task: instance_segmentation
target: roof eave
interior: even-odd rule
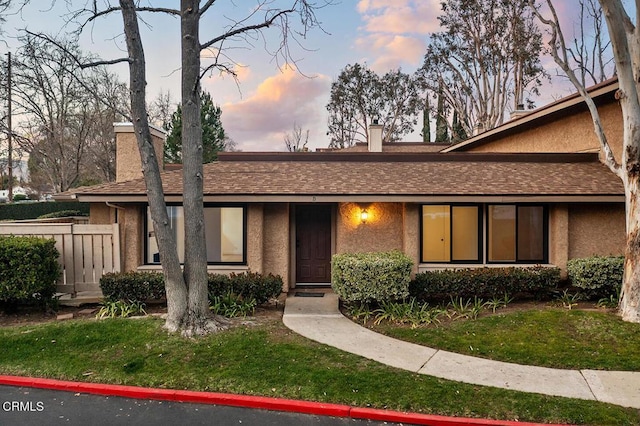
[[[559,203],[563,202],[582,203],[621,203],[625,201],[623,194],[469,194],[209,194],[205,194],[204,202],[268,203],[277,202],[308,203],[353,202],[399,202],[418,203],[463,202],[494,203]],[[106,203],[148,203],[146,195],[137,195],[79,194],[78,200],[84,202]],[[182,195],[167,195],[164,200],[169,203],[177,203],[182,202]]]

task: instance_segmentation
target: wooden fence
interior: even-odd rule
[[[93,225],[62,223],[10,223],[4,224],[0,222],[0,235],[10,235],[35,236],[55,239],[56,247],[60,254],[59,261],[63,272],[56,290],[61,293],[96,292],[100,291],[99,283],[100,277],[106,272],[120,272],[120,256],[119,229],[117,224],[109,225]]]

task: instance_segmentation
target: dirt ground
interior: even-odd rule
[[[41,308],[32,307],[18,308],[17,312],[7,313],[0,311],[0,327],[7,327],[21,325],[28,325],[72,319],[94,319],[99,311],[101,306],[98,304],[86,304],[78,307],[64,306],[59,306],[57,311],[49,310],[45,311]],[[257,308],[253,317],[256,321],[265,320],[278,319],[282,317],[284,306],[284,299],[277,302],[279,303],[271,302]],[[166,314],[167,311],[166,304],[152,304],[145,307],[146,314]],[[74,317],[69,317],[70,313]]]

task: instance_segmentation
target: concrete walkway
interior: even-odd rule
[[[384,336],[360,326],[343,316],[338,310],[338,297],[332,292],[326,292],[324,297],[296,297],[294,292],[287,297],[283,319],[284,324],[293,331],[309,339],[394,367],[418,373],[460,382],[549,395],[600,401],[640,409],[640,372],[629,372],[582,370],[565,370],[515,364],[488,360],[425,347]]]

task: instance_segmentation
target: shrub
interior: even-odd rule
[[[254,299],[258,305],[266,302],[271,298],[280,295],[283,285],[282,277],[269,274],[265,275],[248,271],[247,273],[226,275],[218,274],[210,274],[208,278],[208,297],[211,303],[215,297],[220,297],[230,293],[247,300]],[[124,273],[107,273],[100,280],[100,284],[105,300],[114,301],[144,302],[150,300],[166,298],[163,274],[156,272],[126,272]]]
[[[270,274],[265,275],[251,271],[239,274],[232,273],[228,276],[219,274],[209,274],[208,288],[209,300],[213,303],[214,298],[224,296],[229,293],[234,294],[247,300],[254,299],[257,305],[265,303],[271,298],[279,296],[282,291],[283,281],[281,277]]]
[[[119,301],[135,303],[139,303],[151,300],[164,298],[165,294],[164,279],[162,274],[157,272],[125,272],[123,273],[108,273],[102,276],[100,280],[100,286],[103,294],[106,301],[114,302]]]
[[[547,294],[551,289],[556,288],[560,280],[560,268],[551,268],[539,266],[534,267],[520,268],[513,267],[503,268],[469,268],[453,270],[429,271],[416,274],[415,278],[410,285],[410,295],[421,301],[434,300],[446,300],[454,297],[469,298],[477,297],[488,298],[505,297],[505,295],[513,295],[524,292],[539,297]]]
[[[392,251],[388,252],[360,253],[350,254],[346,253],[334,255],[332,259],[332,287],[342,300],[349,302],[359,302],[363,303],[388,301],[404,299],[409,293],[410,276],[413,263],[410,258],[399,251]]]
[[[584,296],[592,300],[596,300],[600,298],[607,298],[613,295],[619,294],[622,283],[624,267],[624,257],[618,256],[601,257],[596,256],[587,258],[573,259],[569,260],[567,264],[568,277],[571,285],[579,289]]]
[[[38,219],[43,219],[62,218],[78,216],[87,216],[86,214],[78,210],[63,210],[54,212],[44,214],[38,217]]]
[[[27,195],[25,194],[15,194],[13,197],[13,201],[15,202],[28,200],[29,199]]]
[[[85,215],[89,216],[89,203],[69,202],[35,202],[31,203],[24,203],[0,205],[0,220],[19,220],[34,219],[48,213],[64,210],[75,210],[79,211]]]
[[[56,282],[60,276],[61,270],[57,260],[59,255],[56,249],[54,240],[35,237],[25,237],[4,236],[0,238],[0,300],[6,307],[13,307],[18,304],[37,301],[47,304],[51,303],[56,290]]]

